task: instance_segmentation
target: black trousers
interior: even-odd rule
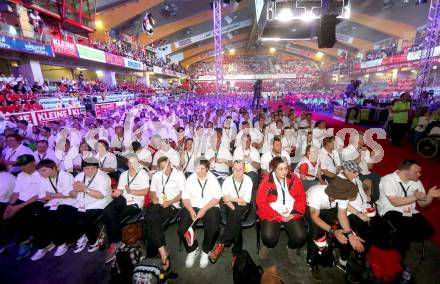
[[[398,249],[402,256],[404,256],[408,250],[411,242],[417,242],[425,240],[434,235],[435,232],[433,228],[424,217],[420,214],[413,214],[412,217],[404,217],[401,212],[393,211],[389,211],[382,217],[390,223],[395,230],[394,238],[394,243],[397,249]]]
[[[401,142],[405,135],[407,130],[407,123],[394,123],[394,121],[391,125],[391,142],[392,146],[398,147],[401,146]]]
[[[34,243],[39,249],[44,248],[52,242],[57,246],[63,244],[75,242],[71,237],[73,233],[72,230],[75,224],[75,217],[77,210],[77,208],[67,205],[61,205],[55,210],[50,210],[50,207],[43,207],[38,213],[36,221],[37,226],[34,235]]]
[[[288,245],[288,249],[293,249],[301,247],[306,243],[307,236],[307,232],[303,218],[298,220],[291,220],[287,222],[280,223],[273,221],[269,221],[265,220],[261,221],[261,227],[262,241],[264,245],[270,248],[275,247],[278,242],[280,234],[281,226],[283,224],[287,232],[289,238]]]
[[[123,224],[121,224],[122,221],[140,212],[140,210],[136,204],[127,206],[126,199],[121,195],[118,197],[113,199],[111,203],[106,206],[103,211],[103,220],[106,227],[108,239],[109,243],[116,243],[121,241],[121,237]]]
[[[75,218],[77,220],[76,227],[74,231],[74,239],[78,239],[84,234],[86,235],[90,244],[94,244],[96,242],[99,235],[99,227],[98,220],[102,214],[103,209],[90,209],[83,212],[77,211]]]
[[[325,231],[319,227],[311,220],[310,214],[310,210],[311,209],[307,208],[306,215],[309,225],[309,233],[307,237],[307,260],[310,266],[317,266],[317,260],[319,250],[314,241],[321,237],[325,234]],[[333,225],[337,220],[337,208],[328,209],[320,210],[320,218],[329,225]],[[340,256],[342,260],[347,260],[349,256],[350,250],[350,245],[348,244],[342,245],[344,244],[340,244]],[[328,238],[327,241],[331,241]]]
[[[240,206],[236,203],[233,203],[236,210],[232,210],[229,206],[224,206],[226,214],[226,225],[222,234],[219,238],[219,242],[227,246],[233,245],[232,251],[233,255],[237,255],[242,251],[243,243],[241,223],[247,216],[249,212],[251,206],[252,205],[248,204],[244,206]]]
[[[253,185],[252,192],[252,196],[251,200],[255,200],[258,187],[259,183],[259,180],[257,172],[254,172],[252,171],[245,174],[250,177],[252,181]]]
[[[41,202],[34,202],[19,210],[12,218],[11,216],[10,222],[12,229],[15,234],[17,242],[18,243],[25,241],[33,235],[36,229],[37,223],[37,216],[44,204]],[[16,204],[24,203],[19,200]]]
[[[208,253],[213,247],[219,234],[221,217],[220,210],[218,207],[212,207],[207,211],[202,219],[204,226],[204,238],[203,242],[202,247],[203,252]],[[183,209],[178,230],[178,234],[185,246],[187,253],[189,253],[197,249],[198,245],[197,238],[192,246],[188,246],[188,245],[184,237],[184,235],[190,226],[193,222],[193,221],[187,209]],[[201,209],[193,207],[194,210],[196,213]],[[196,228],[197,224],[199,220],[198,219],[192,228]]]
[[[148,244],[150,244],[156,249],[166,245],[165,232],[169,221],[173,219],[179,211],[178,209],[172,206],[165,208],[158,204],[149,204],[145,210],[146,217],[145,222],[147,229],[147,240]]]
[[[0,248],[4,246],[8,243],[9,239],[10,231],[9,225],[8,227],[9,220],[7,220],[3,219],[4,212],[6,208],[9,205],[6,203],[1,203],[0,201]]]

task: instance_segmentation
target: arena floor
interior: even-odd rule
[[[8,254],[0,256],[0,273],[3,284],[91,284],[107,283],[110,278],[109,267],[104,264],[106,252],[98,251],[91,254],[85,251],[76,255],[70,249],[64,256],[57,258],[53,256],[53,252],[35,263],[28,259],[21,261],[15,261],[16,247],[10,249]],[[198,259],[191,270],[187,270],[184,265],[186,255],[185,251],[179,252],[177,233],[177,225],[172,225],[167,232],[167,241],[172,252],[171,258],[173,271],[179,274],[178,278],[168,283],[191,284],[196,283],[223,284],[232,283],[231,253],[228,248],[216,264],[211,264],[203,270],[198,267]],[[271,253],[270,258],[266,261],[260,261],[256,254],[256,236],[254,228],[244,230],[244,248],[249,251],[255,262],[265,268],[276,264],[287,283],[316,283],[309,274],[305,259],[305,249],[303,256],[298,259],[298,264],[293,266],[288,262],[286,249],[287,237],[285,233],[281,234],[280,242]],[[425,260],[421,261],[421,244],[414,244],[404,263],[413,269],[413,278],[416,283],[424,284],[439,283],[440,275],[440,248],[427,241]],[[335,268],[323,268],[321,271],[322,283],[345,283],[344,274]],[[203,231],[199,229],[196,233],[198,238],[202,238]]]

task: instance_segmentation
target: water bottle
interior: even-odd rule
[[[401,284],[405,284],[410,283],[412,274],[411,273],[411,269],[408,267],[406,267],[404,271],[402,273],[402,279]]]

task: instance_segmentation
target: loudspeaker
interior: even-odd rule
[[[336,15],[326,15],[322,16],[321,21],[320,31],[318,35],[318,47],[321,48],[332,48],[336,42],[336,26],[338,22],[337,19]]]

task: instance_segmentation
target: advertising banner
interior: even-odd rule
[[[99,62],[104,63],[106,63],[105,52],[100,50],[77,44],[76,45],[79,55],[80,58],[83,59]]]
[[[118,107],[117,106],[116,102],[111,102],[109,103],[96,104],[95,106],[96,114],[98,116],[100,116],[106,112],[112,110],[113,110]]]
[[[375,59],[377,60],[372,60],[364,62],[361,63],[361,67],[362,69],[374,67],[379,66],[383,63],[382,62],[383,59]]]
[[[125,67],[125,62],[124,57],[113,54],[106,52],[105,53],[105,59],[106,63],[113,65],[115,65]]]
[[[1,35],[0,36],[0,49],[7,49],[37,55],[41,55],[45,56],[54,57],[54,53],[51,46],[45,45],[35,42],[23,39]]]
[[[143,63],[139,61],[133,60],[128,58],[124,58],[125,67],[137,70],[143,71],[144,69]]]
[[[75,43],[68,42],[60,39],[54,38],[52,38],[52,46],[55,53],[57,54],[66,55],[64,56],[78,57],[78,54],[77,49]]]
[[[5,114],[6,118],[12,115],[16,115],[18,119],[22,119],[28,121],[29,124],[35,125],[42,126],[51,121],[56,120],[62,119],[72,115],[76,116],[82,113],[80,107],[75,108],[67,108],[52,110],[45,110],[30,112],[17,113],[9,114]]]

